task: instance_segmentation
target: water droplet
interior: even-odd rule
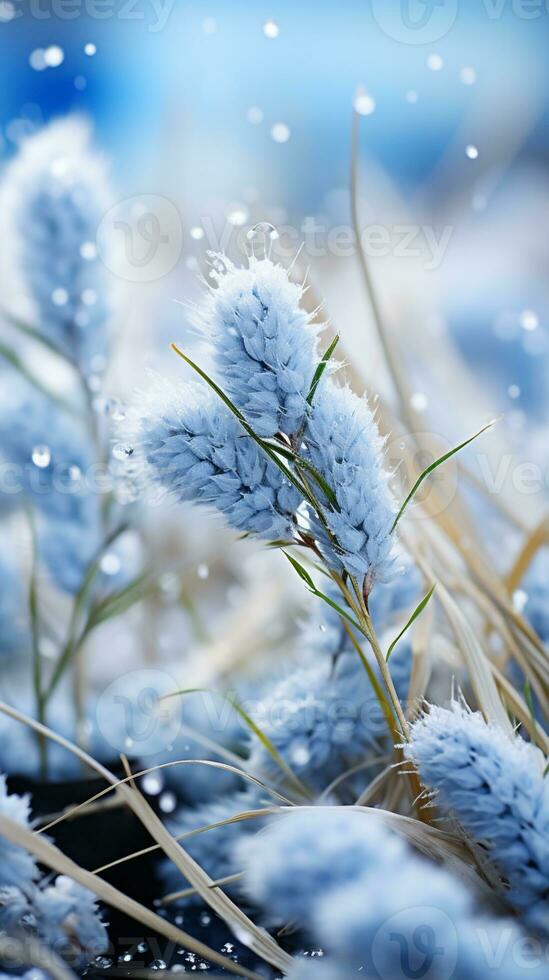
[[[136,951],[140,953],[142,953],[147,952],[148,948],[148,944],[144,941],[141,941],[136,947]]]
[[[411,104],[417,103],[419,96],[417,90],[411,89],[406,92],[405,97],[406,101]]]
[[[420,412],[425,411],[428,406],[428,399],[426,395],[421,392],[414,392],[411,397],[410,400],[411,405],[416,411]]]
[[[327,632],[327,628],[325,624],[321,623],[320,625],[319,623],[319,628],[320,632],[325,633]]]
[[[158,958],[153,960],[150,965],[150,970],[166,970],[166,962],[163,960]]]
[[[440,71],[443,67],[444,63],[443,59],[440,54],[436,53],[431,53],[427,59],[427,66],[429,70],[434,71]]]
[[[291,750],[290,754],[293,764],[300,767],[305,766],[310,762],[310,752],[308,748],[305,744],[296,744]]]
[[[207,911],[203,911],[200,915],[200,924],[203,926],[208,926],[211,922],[211,916]]]
[[[118,444],[113,447],[112,454],[114,458],[120,461],[124,461],[133,455],[134,451],[133,447],[129,445],[125,444]]]
[[[67,303],[68,299],[68,293],[66,289],[59,287],[52,291],[51,296],[52,301],[54,305],[59,307],[63,306]]]
[[[94,966],[101,970],[105,970],[111,968],[113,964],[113,960],[111,958],[104,956],[98,956],[93,960]]]
[[[229,954],[233,952],[235,948],[234,946],[235,945],[230,942],[226,942],[221,949],[221,952],[225,954]]]
[[[121,421],[125,419],[126,415],[125,407],[121,401],[116,398],[109,398],[106,402],[106,413],[115,421]]]
[[[34,447],[31,454],[32,461],[36,467],[43,469],[49,466],[51,459],[51,452],[48,446],[44,444],[41,444]]]
[[[82,477],[82,471],[78,465],[74,464],[70,466],[68,471],[70,479],[75,482],[79,481]]]
[[[47,66],[53,68],[60,66],[64,60],[64,51],[59,45],[51,45],[44,51],[44,59]]]
[[[479,152],[476,146],[472,144],[468,144],[465,149],[466,155],[469,159],[474,160],[478,158]]]
[[[88,241],[83,243],[80,247],[80,254],[82,258],[88,261],[94,260],[97,256],[97,249],[95,243]]]
[[[157,795],[162,791],[164,784],[164,780],[162,774],[158,772],[152,772],[147,774],[142,778],[141,783],[144,792],[152,796]]]
[[[357,88],[353,102],[353,107],[358,114],[365,116],[371,115],[375,110],[376,106],[375,99],[369,94],[362,85]]]
[[[209,576],[209,568],[207,564],[203,563],[200,563],[197,569],[198,578],[202,580],[206,580]]]
[[[177,804],[177,800],[174,793],[167,791],[160,796],[159,801],[159,807],[163,813],[173,813],[176,808]]]
[[[199,226],[193,226],[190,230],[190,235],[192,239],[197,241],[204,238],[204,229]]]
[[[513,592],[512,599],[514,608],[518,613],[522,613],[525,607],[528,600],[528,594],[525,590],[518,589]]]
[[[84,53],[88,56],[92,56],[96,54],[97,49],[95,44],[91,42],[87,42],[84,46]]]
[[[269,254],[272,243],[279,238],[279,233],[274,225],[266,221],[262,221],[257,223],[247,232],[246,237],[249,242],[262,241],[267,252],[267,243]]]
[[[535,311],[528,309],[520,313],[520,323],[522,328],[527,331],[534,331],[539,325],[539,318]]]
[[[121,566],[121,561],[118,555],[112,552],[108,552],[100,559],[100,570],[106,575],[111,576],[116,575],[120,572]]]
[[[263,27],[263,31],[266,37],[270,39],[275,39],[279,34],[279,26],[274,20],[270,19],[264,23]]]
[[[232,225],[238,227],[244,226],[249,217],[249,213],[247,209],[241,206],[234,208],[227,213],[227,221]]]
[[[259,107],[253,106],[248,109],[247,118],[250,123],[254,125],[260,124],[263,120],[264,116],[263,110]]]
[[[475,84],[477,79],[477,75],[475,67],[470,66],[463,66],[460,71],[460,79],[463,84],[470,86]]]
[[[288,125],[283,122],[276,122],[271,128],[271,136],[274,141],[281,144],[287,142],[290,138],[291,133]]]

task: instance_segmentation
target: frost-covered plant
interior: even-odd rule
[[[480,713],[472,713],[455,701],[449,709],[434,706],[412,726],[410,743],[405,748],[405,753],[415,764],[426,787],[434,793],[438,806],[452,813],[475,840],[483,844],[509,885],[508,900],[521,914],[528,926],[549,932],[549,777],[544,774],[540,751],[519,737],[509,738],[494,724],[487,724]]]
[[[295,435],[302,428],[307,408],[306,400],[318,358],[316,352],[316,330],[309,315],[300,305],[303,293],[302,287],[290,281],[285,270],[267,258],[259,260],[251,257],[247,268],[238,268],[222,256],[216,256],[212,274],[218,287],[211,290],[198,316],[198,323],[212,343],[215,363],[225,390],[259,435],[270,437],[282,432],[289,436]]]
[[[362,763],[371,766],[387,744],[387,723],[380,708],[379,702],[363,664],[352,646],[342,655],[336,645],[336,663],[325,657],[306,668],[295,670],[279,683],[255,711],[255,721],[290,768],[311,791],[318,793],[327,788],[330,783],[349,769]],[[411,668],[411,651],[407,643],[397,645],[390,662],[391,673],[401,700],[406,700]],[[252,771],[269,777],[270,782],[284,780],[284,774],[263,744],[255,739],[249,761]],[[380,672],[374,659],[369,656],[372,672],[381,684]]]
[[[37,879],[39,874],[35,859],[22,848],[13,845],[0,836],[0,888],[14,886],[24,889]],[[0,773],[0,814],[12,820],[29,830],[30,804],[30,798],[7,793],[6,776]]]
[[[53,950],[77,968],[82,970],[95,956],[104,952],[108,947],[108,937],[106,927],[100,916],[96,899],[93,893],[68,877],[60,874],[53,884],[36,890],[34,897],[34,906],[38,929],[41,937]]]
[[[42,876],[34,857],[23,848],[8,842],[0,833],[0,932],[20,934],[29,931],[37,936],[78,968],[84,968],[92,958],[108,948],[108,939],[105,926],[100,917],[95,899],[92,893],[65,876],[58,876],[52,884],[47,874]],[[30,798],[7,793],[5,776],[0,773],[0,815],[29,830]]]
[[[34,307],[35,327],[43,336],[87,373],[93,365],[94,358],[105,358],[109,309],[107,273],[97,253],[96,244],[98,225],[112,203],[107,187],[105,163],[91,150],[90,129],[83,119],[68,117],[53,122],[25,141],[18,155],[8,167],[4,175],[2,193],[2,211],[8,232],[14,241],[14,259]]]
[[[4,380],[0,397],[0,459],[13,470],[13,478],[10,482],[10,499],[31,504],[37,513],[40,554],[58,585],[68,592],[75,592],[81,583],[84,572],[101,543],[100,501],[87,484],[92,456],[90,452],[89,437],[83,425],[23,379],[15,376]]]
[[[543,978],[544,965],[528,964],[523,973],[513,954],[524,937],[513,923],[477,914],[473,896],[454,875],[418,856],[380,821],[355,809],[325,808],[292,810],[275,820],[252,840],[237,846],[238,863],[245,869],[244,886],[247,893],[273,923],[292,923],[320,943],[328,958],[317,965],[311,958],[298,960],[289,975],[292,980],[305,980],[363,975],[367,977],[409,980],[410,976],[478,980],[490,975],[502,980],[531,975],[536,980]]]
[[[335,493],[336,506],[323,499],[323,510],[329,529],[336,540],[329,535],[317,514],[312,517],[314,531],[329,565],[338,569],[342,568],[361,582],[366,579],[367,591],[371,591],[374,581],[388,579],[392,571],[392,540],[391,533],[396,512],[393,498],[388,486],[388,475],[382,464],[383,441],[379,434],[372,414],[365,400],[359,398],[348,389],[328,380],[320,386],[312,407],[306,433],[306,454]]]
[[[196,385],[173,386],[157,381],[152,394],[133,414],[136,438],[151,478],[180,500],[204,504],[217,509],[232,527],[244,532],[253,532],[266,539],[286,538],[292,535],[292,516],[299,503],[299,495],[276,466],[244,432],[236,419],[215,395]]]

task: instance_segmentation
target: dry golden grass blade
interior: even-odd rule
[[[510,595],[518,587],[536,554],[541,547],[549,542],[549,516],[546,514],[529,535],[523,545],[512,567],[505,578],[505,585]]]
[[[391,777],[396,778],[396,771],[394,765],[390,765],[377,775],[360,795],[356,802],[355,806],[364,806],[373,801],[380,792],[383,789],[389,784]]]
[[[532,742],[538,745],[547,758],[549,756],[549,737],[540,724],[533,725],[531,713],[526,703],[517,690],[504,674],[499,670],[494,663],[491,667],[498,686],[506,702],[513,713],[522,723],[528,731]]]
[[[25,935],[24,939],[12,936],[0,936],[0,967],[8,969],[8,963],[11,973],[11,967],[19,966],[34,967],[42,970],[53,980],[76,980],[75,975],[52,949],[31,935]]]
[[[229,818],[209,824],[201,826],[197,828],[174,836],[175,841],[186,840],[202,833],[234,823],[252,819],[260,816],[271,815],[278,812],[279,808],[264,808],[248,811],[243,811]],[[159,850],[161,845],[156,844],[124,856],[116,860],[102,866],[93,869],[93,873],[98,874],[124,863]]]
[[[180,891],[173,892],[163,897],[160,901],[160,905],[166,906],[173,903],[178,900],[187,898],[197,894],[196,889],[194,888],[187,888]],[[241,872],[242,873],[236,873],[214,881],[212,887],[222,887],[227,884],[235,883],[243,879],[245,873]]]
[[[391,761],[392,757],[391,755],[378,756],[373,760],[364,761],[348,769],[342,773],[326,787],[318,798],[319,803],[329,798],[332,792],[347,779],[351,776],[367,769],[378,766]]]
[[[260,975],[240,966],[177,927],[119,891],[107,882],[92,873],[82,868],[64,854],[54,845],[42,837],[36,835],[23,826],[0,814],[0,834],[16,846],[20,846],[36,856],[39,862],[57,872],[68,876],[91,891],[107,904],[123,912],[132,918],[171,940],[185,946],[202,957],[223,967],[233,973],[255,980],[261,980]]]
[[[252,951],[283,972],[287,972],[293,959],[281,949],[276,942],[265,930],[260,928],[218,888],[212,888],[212,880],[175,840],[140,794],[130,789],[125,782],[120,783],[110,771],[80,748],[47,727],[0,701],[0,711],[23,723],[66,748],[102,776],[124,799],[165,853],[176,865],[185,877],[204,899]],[[102,881],[96,876],[92,875],[93,881]],[[39,839],[34,833],[32,838]]]

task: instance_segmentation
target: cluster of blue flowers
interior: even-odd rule
[[[549,933],[549,778],[544,772],[544,763],[541,752],[518,736],[510,740],[497,726],[487,724],[479,713],[471,713],[457,702],[449,709],[434,706],[412,726],[410,743],[405,747],[406,754],[416,765],[423,783],[434,793],[437,805],[455,816],[474,840],[483,844],[508,885],[507,898],[530,927]]]
[[[300,529],[314,535],[330,567],[356,576],[371,589],[374,581],[388,579],[392,569],[392,527],[396,511],[382,462],[383,445],[367,403],[325,376],[309,398],[319,359],[316,333],[299,303],[302,290],[291,283],[285,270],[268,259],[249,259],[249,268],[241,269],[217,256],[213,275],[217,282],[196,317],[213,347],[213,359],[220,385],[257,435],[277,439],[281,450],[296,450],[313,470],[308,471],[316,504],[306,492],[303,496],[250,436],[225,404],[202,391],[183,385],[165,390],[157,383],[150,398],[138,397],[131,428],[126,429],[128,441],[140,451],[152,480],[179,498],[215,507],[234,528],[267,538],[296,540]],[[320,481],[310,474],[318,470]]]
[[[541,953],[537,963],[520,959],[521,943],[525,938],[515,924],[479,913],[465,887],[448,872],[418,856],[378,818],[348,807],[293,809],[238,848],[238,862],[245,871],[245,887],[252,902],[262,908],[271,924],[292,923],[302,928],[327,954],[324,962],[310,956],[297,963],[290,980],[330,980],[357,974],[375,980],[407,980],[411,977],[426,977],[430,980],[483,980],[487,977],[510,980],[528,976],[541,980],[545,967]]]
[[[14,260],[24,289],[32,300],[36,330],[87,374],[106,353],[109,307],[107,273],[97,253],[96,240],[99,223],[111,205],[104,162],[91,150],[89,126],[74,116],[53,122],[24,143],[18,155],[6,170],[2,190],[7,229],[14,243]]]
[[[106,928],[100,917],[93,894],[66,876],[60,875],[51,884],[48,875],[42,875],[34,857],[24,849],[7,841],[0,832],[0,933],[20,936],[29,931],[79,970],[85,968],[94,957],[106,951],[108,944]],[[7,793],[6,776],[0,774],[0,815],[19,824],[26,829],[30,829],[30,798]]]
[[[329,605],[322,605],[322,620],[317,611],[314,615],[314,636],[310,624],[305,624],[302,633],[303,643],[297,643],[304,666],[292,672],[257,701],[252,712],[255,723],[269,742],[269,747],[253,732],[248,732],[246,769],[270,787],[295,797],[296,787],[289,778],[288,769],[314,800],[328,790],[330,801],[353,803],[381,766],[380,760],[392,747],[392,739],[368,675],[337,613]],[[243,812],[267,807],[274,801],[268,791],[249,785],[190,810],[184,806],[168,822],[173,835],[189,834],[182,844],[215,881],[240,871],[235,859],[235,842],[256,833],[260,817],[231,823],[193,835],[199,829],[234,817]],[[410,682],[412,655],[409,644],[402,640],[396,647],[390,661],[391,674],[401,701],[406,702]],[[168,892],[184,889],[183,879],[172,863],[162,863],[162,877]],[[372,655],[366,652],[373,673],[380,682],[379,668]],[[272,753],[273,748],[287,768],[283,769]]]

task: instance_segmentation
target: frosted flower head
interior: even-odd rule
[[[54,121],[24,142],[18,155],[6,169],[1,193],[2,211],[13,246],[13,260],[16,276],[29,296],[37,330],[86,371],[94,355],[103,355],[106,349],[107,291],[107,273],[95,249],[98,226],[111,203],[106,187],[106,169],[104,163],[90,148],[90,131],[86,122],[75,116]]]
[[[237,863],[245,872],[245,890],[252,900],[266,911],[269,918],[276,922],[294,921],[301,925],[309,925],[315,904],[320,897],[342,884],[350,884],[378,862],[381,854],[395,862],[406,852],[403,843],[384,829],[378,822],[357,811],[339,807],[319,807],[315,808],[297,808],[272,821],[269,827],[241,845],[237,852]]]
[[[26,499],[36,511],[40,554],[57,584],[68,592],[77,591],[86,568],[98,549],[101,539],[100,504],[98,496],[85,479],[74,480],[71,474],[77,472],[85,477],[89,470],[91,455],[87,434],[83,426],[44,395],[19,377],[2,378],[0,401],[0,458],[7,466],[10,477],[6,482],[6,496],[21,507]]]
[[[15,887],[23,889],[31,884],[38,876],[38,869],[34,857],[22,848],[14,845],[0,835],[0,888]],[[6,783],[6,776],[0,774],[0,813],[5,817],[19,824],[29,830],[30,801],[28,796],[20,796],[8,793]]]
[[[168,822],[169,829],[174,837],[187,833],[192,835],[180,841],[182,846],[213,880],[218,880],[241,870],[236,861],[235,847],[244,837],[247,841],[261,826],[265,818],[261,817],[230,823],[200,833],[192,834],[199,828],[226,820],[240,813],[262,807],[257,788],[251,787],[245,790],[228,794],[218,800],[193,809],[183,808]],[[183,890],[189,885],[171,860],[164,860],[159,868],[165,890],[169,892]]]
[[[326,788],[331,781],[353,766],[369,760],[373,763],[381,750],[382,740],[387,732],[387,725],[377,698],[358,655],[354,650],[339,659],[334,668],[328,657],[307,668],[295,671],[275,687],[269,696],[255,711],[255,720],[293,772],[313,791],[318,792]],[[254,741],[250,758],[252,772],[264,775],[274,782],[285,779],[283,772],[263,745]],[[407,665],[402,671],[409,679],[410,657],[407,649],[403,657]],[[400,660],[396,651],[390,665],[393,669]],[[379,675],[379,669],[374,661],[371,668]]]
[[[293,538],[293,515],[300,502],[300,496],[277,467],[245,432],[239,422],[214,393],[199,385],[187,384],[171,385],[160,378],[152,384],[150,392],[129,416],[131,430],[129,438],[145,465],[148,477],[176,499],[200,504],[215,508],[233,528],[241,532],[251,532],[265,539]]]
[[[290,436],[298,432],[302,424],[307,406],[306,399],[317,364],[316,330],[310,321],[310,316],[300,305],[303,288],[291,282],[285,269],[268,258],[259,260],[251,257],[247,268],[238,268],[222,256],[216,256],[214,273],[218,287],[211,290],[199,314],[198,324],[213,344],[215,363],[222,387],[245,416],[259,436],[270,437],[281,431]]]
[[[495,725],[487,724],[480,713],[471,713],[458,703],[453,703],[450,709],[433,706],[427,714],[412,726],[410,742],[405,746],[405,753],[417,765],[422,782],[435,793],[438,805],[454,814],[473,839],[488,847],[490,855],[509,885],[508,901],[521,912],[528,925],[549,932],[549,778],[543,775],[543,762],[539,750],[518,737],[510,739]]]
[[[60,875],[55,880],[54,884],[38,891],[34,898],[34,903],[37,928],[42,939],[56,952],[78,969],[83,969],[97,956],[105,952],[109,945],[107,930],[99,914],[96,897],[92,892],[66,876]]]
[[[337,540],[336,547],[319,519],[313,513],[311,520],[314,532],[331,567],[348,572],[362,581],[366,578],[370,588],[374,581],[390,579],[393,564],[391,528],[396,514],[394,501],[388,485],[388,475],[384,470],[382,457],[383,443],[368,405],[346,388],[337,386],[329,378],[317,391],[310,414],[305,437],[308,457],[330,486],[337,500],[337,509],[324,499],[323,508],[330,530]]]

